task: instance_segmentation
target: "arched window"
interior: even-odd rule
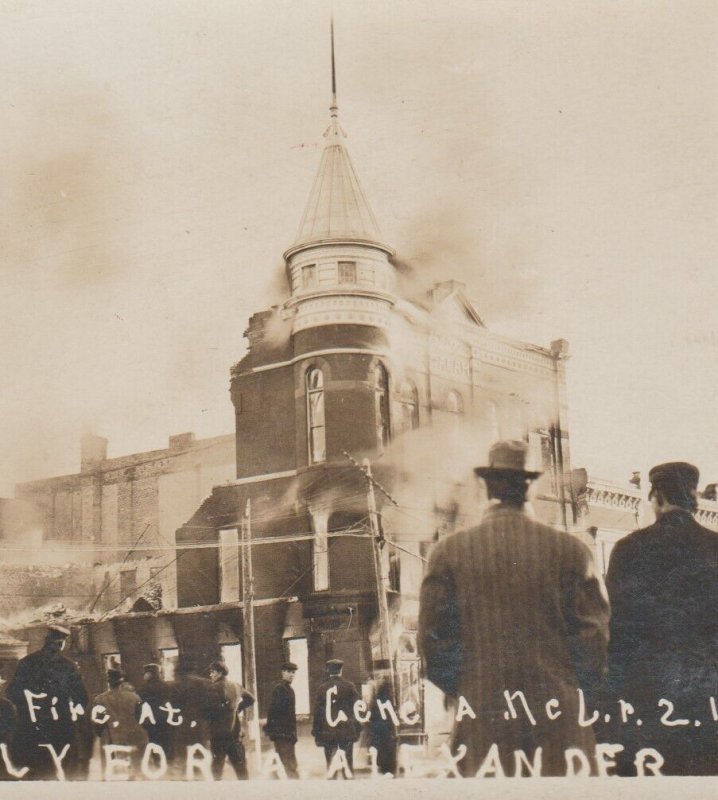
[[[419,427],[419,412],[418,393],[414,384],[410,380],[405,380],[400,389],[401,427],[403,431],[413,430]]]
[[[309,463],[318,463],[326,460],[325,424],[324,391],[324,383],[322,370],[312,366],[306,374],[307,413],[307,427],[309,458]]]
[[[389,385],[387,372],[383,365],[379,364],[375,368],[375,405],[377,440],[377,449],[381,453],[389,443],[390,433],[389,392]]]

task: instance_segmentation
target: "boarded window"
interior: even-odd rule
[[[338,265],[339,283],[356,283],[357,276],[356,263],[352,261],[339,261]]]
[[[316,265],[307,265],[302,267],[301,273],[302,279],[302,289],[308,289],[315,288],[317,285]]]

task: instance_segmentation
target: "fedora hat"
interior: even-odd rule
[[[489,450],[489,465],[474,468],[474,473],[479,477],[495,474],[520,477],[533,480],[539,477],[542,473],[538,471],[525,470],[528,448],[527,444],[522,440],[497,441]]]

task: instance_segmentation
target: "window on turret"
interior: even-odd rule
[[[339,283],[356,283],[357,277],[356,262],[350,261],[340,261],[338,264]]]
[[[302,267],[301,275],[302,277],[302,288],[305,289],[315,288],[317,285],[316,265],[307,265]]]
[[[313,367],[306,373],[307,410],[307,415],[309,458],[309,463],[318,463],[326,460],[325,425],[324,390],[323,372],[319,369]]]
[[[377,439],[377,449],[381,454],[389,443],[390,437],[389,389],[387,370],[380,364],[375,367],[375,404]]]

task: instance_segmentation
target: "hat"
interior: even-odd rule
[[[226,677],[228,673],[228,668],[224,662],[220,661],[213,661],[209,666],[209,671],[215,671],[220,673]]]
[[[161,672],[161,668],[159,664],[153,663],[148,663],[143,666],[143,672],[150,672],[158,676]]]
[[[111,686],[115,686],[120,684],[124,679],[124,674],[120,669],[111,668],[107,670],[107,678],[108,682]]]
[[[345,663],[340,659],[331,659],[326,662],[327,671],[331,674],[338,674],[342,669]]]
[[[290,671],[295,672],[298,670],[298,666],[294,663],[289,661],[283,663],[281,667],[281,671]]]
[[[528,447],[523,440],[497,441],[489,450],[489,466],[475,467],[474,472],[479,477],[492,474],[502,474],[508,476],[514,476],[532,480],[538,478],[542,473],[538,471],[529,471],[525,469]]]
[[[71,635],[70,629],[59,624],[52,624],[48,626],[48,631],[46,637],[48,639],[63,640],[67,638]]]
[[[689,495],[697,489],[699,478],[699,469],[688,462],[668,462],[653,467],[649,472],[649,480],[653,489],[664,489]]]

